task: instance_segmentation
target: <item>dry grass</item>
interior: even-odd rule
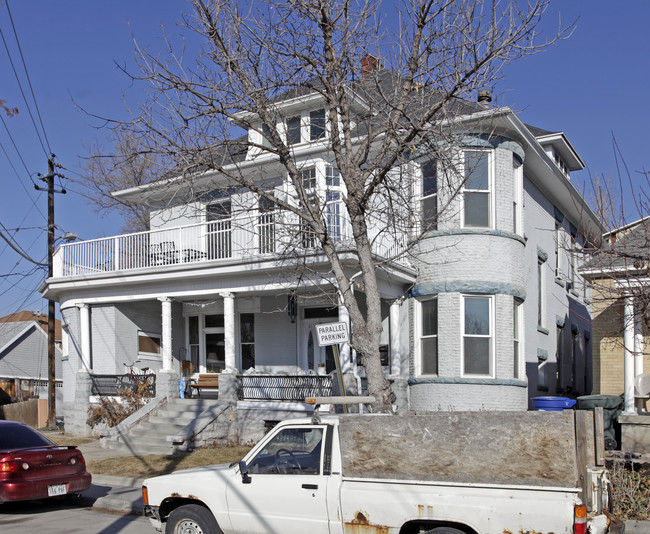
[[[59,445],[65,446],[72,445],[80,445],[86,443],[90,443],[96,441],[96,439],[92,438],[70,437],[62,435],[48,435],[52,440]]]
[[[175,455],[150,455],[137,457],[126,456],[87,462],[87,469],[90,473],[142,478],[170,473],[179,470],[214,464],[238,462],[251,448],[247,446],[233,446],[205,449],[197,449],[190,453]]]

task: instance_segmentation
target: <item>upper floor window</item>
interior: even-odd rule
[[[491,211],[490,206],[491,202],[490,191],[490,165],[489,163],[490,157],[488,152],[473,150],[469,150],[464,152],[464,188],[463,225],[466,227],[491,227]]]
[[[562,264],[563,242],[563,236],[561,226],[557,220],[555,223],[554,236],[555,254],[555,258],[554,273],[556,278],[560,278],[562,273]]]
[[[310,112],[310,141],[315,141],[325,137],[325,113],[324,109],[323,109]]]
[[[492,296],[463,296],[463,375],[493,376],[493,329]]]
[[[300,171],[300,175],[303,188],[306,190],[315,190],[317,186],[317,182],[316,171],[315,167],[309,167],[311,168],[304,169]]]
[[[293,117],[286,120],[286,124],[287,144],[290,145],[297,144],[301,142],[301,116],[296,116],[298,117]]]
[[[523,234],[522,223],[522,212],[521,208],[522,204],[523,176],[523,166],[519,160],[513,156],[513,233],[521,235]]]
[[[422,190],[421,195],[421,204],[420,206],[422,231],[437,230],[437,163],[435,160],[426,162],[421,165],[422,181],[421,186]]]

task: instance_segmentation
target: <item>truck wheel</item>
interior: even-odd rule
[[[464,531],[449,527],[439,527],[431,530],[426,533],[427,534],[465,534],[465,532]]]
[[[197,505],[185,505],[174,510],[169,516],[166,522],[165,533],[168,534],[223,534],[212,514],[207,508]]]

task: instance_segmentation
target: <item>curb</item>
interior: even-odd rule
[[[94,475],[90,488],[81,494],[79,500],[84,506],[91,508],[108,510],[137,515],[143,515],[143,501],[140,487],[142,479],[119,477],[104,475]]]
[[[92,484],[111,486],[119,486],[127,488],[136,488],[140,489],[145,479],[143,478],[121,477],[102,474],[92,474]]]

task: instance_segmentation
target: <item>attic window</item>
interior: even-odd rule
[[[558,154],[558,153],[554,151],[553,154],[555,163],[566,176],[569,176],[569,170],[566,164],[563,160]]]
[[[325,113],[324,109],[314,111],[310,112],[310,140],[315,141],[321,139],[325,137]]]

